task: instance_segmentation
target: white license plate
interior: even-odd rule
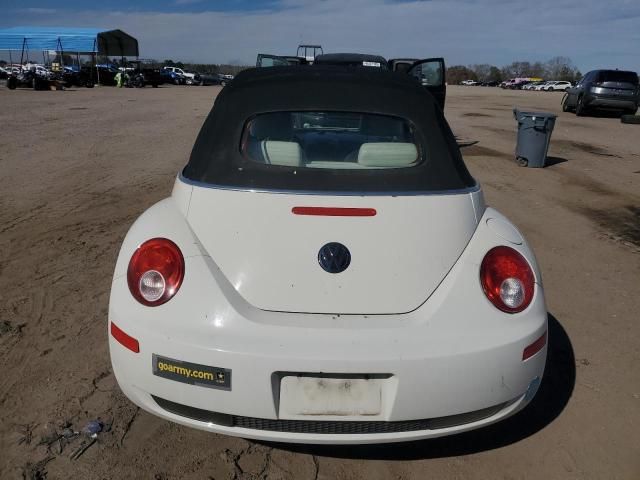
[[[382,398],[384,379],[376,378],[372,379],[352,378],[325,378],[302,376],[286,376],[281,379],[280,388],[280,403],[279,410],[280,418],[299,418],[303,416],[375,416],[382,413]]]

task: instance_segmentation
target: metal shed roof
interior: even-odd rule
[[[119,29],[106,31],[93,28],[43,27],[12,27],[0,29],[0,50],[50,50],[70,52],[96,53],[109,56],[139,56],[138,40]]]

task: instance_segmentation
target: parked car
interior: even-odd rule
[[[519,89],[524,85],[530,82],[530,78],[526,77],[516,77],[518,78],[514,78],[502,83],[501,86],[502,88],[511,89]]]
[[[595,70],[587,73],[575,87],[569,88],[562,102],[563,111],[575,111],[576,115],[583,116],[594,110],[612,110],[632,115],[636,113],[640,99],[640,90],[637,73],[631,71],[613,70]]]
[[[188,85],[202,85],[202,80],[201,75],[197,72],[188,70],[184,70],[185,78],[185,83]]]
[[[43,65],[29,62],[23,66],[23,71],[28,71],[35,72],[35,74],[43,78],[51,78],[52,72]]]
[[[554,82],[550,81],[545,81],[533,87],[532,90],[537,91],[541,91],[546,90],[548,86],[549,86]]]
[[[115,75],[120,71],[112,65],[108,64],[97,64],[94,70],[91,66],[82,67],[81,71],[89,78],[90,74],[92,77],[90,78],[95,78],[95,83],[102,85],[112,86],[116,85]]]
[[[388,61],[388,68],[393,71],[404,73],[407,73],[419,59],[411,58],[396,58]]]
[[[218,85],[225,86],[229,81],[223,74],[219,74],[200,74],[201,85]]]
[[[554,81],[544,89],[547,91],[566,91],[567,89],[572,87],[572,86],[571,82],[567,81]]]
[[[165,78],[159,68],[155,68],[151,63],[139,60],[134,61],[132,60],[128,62],[130,66],[128,72],[130,86],[143,87],[150,84],[154,89],[166,82]]]
[[[547,83],[543,81],[535,81],[527,84],[522,87],[522,90],[535,90],[536,87],[545,83]]]
[[[92,88],[95,84],[95,75],[91,76],[89,68],[82,69],[75,66],[65,66],[63,70],[56,72],[56,76],[62,80],[66,88],[75,87],[83,87]]]
[[[186,84],[186,77],[180,73],[176,72],[170,68],[164,67],[160,72],[162,76],[165,83],[170,83],[176,85],[182,85]]]
[[[197,138],[188,163],[177,176],[171,195],[148,209],[133,224],[122,242],[112,282],[108,313],[109,347],[114,374],[123,393],[138,406],[167,420],[208,431],[266,441],[347,444],[405,441],[449,435],[486,426],[519,412],[534,398],[542,379],[547,353],[547,313],[539,268],[529,245],[511,221],[484,203],[482,189],[467,170],[453,134],[432,94],[413,75],[381,69],[326,66],[256,68],[243,71],[220,93]]]
[[[372,68],[389,69],[388,61],[382,56],[372,54],[350,53],[332,53],[330,54],[323,54],[315,56],[314,65],[333,65],[338,66],[361,67]]]
[[[305,57],[287,56],[259,53],[257,56],[256,67],[271,67],[276,66],[299,65],[305,65],[309,64]],[[222,78],[225,75],[220,74]]]
[[[198,74],[194,72],[190,72],[180,68],[176,67],[163,67],[163,71],[171,72],[180,76],[177,79],[178,83],[176,83],[176,79],[174,77],[174,83],[179,84],[186,84],[190,85],[199,84],[199,78],[195,78]]]
[[[461,82],[461,85],[470,86],[474,86],[479,85],[479,82],[478,82],[474,80],[465,80]]]

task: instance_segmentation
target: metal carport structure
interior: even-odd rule
[[[72,53],[95,56],[96,55],[115,56],[120,57],[139,56],[139,49],[137,39],[119,29],[107,30],[92,28],[43,27],[13,27],[0,29],[0,51],[8,49],[10,56],[12,51],[21,51],[21,63],[22,63],[25,51],[33,50],[38,51],[55,51],[61,55],[65,53]]]

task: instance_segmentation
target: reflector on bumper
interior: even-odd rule
[[[528,346],[523,350],[522,361],[526,360],[531,357],[537,353],[545,346],[547,337],[547,331],[543,335],[534,342]]]
[[[130,336],[123,331],[112,322],[110,324],[110,331],[112,336],[122,345],[128,349],[135,353],[140,353],[139,344],[138,340]]]

